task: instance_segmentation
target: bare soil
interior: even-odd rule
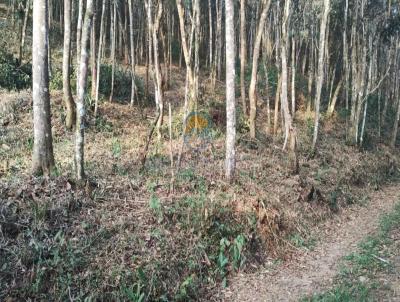
[[[390,185],[379,191],[372,192],[370,196],[371,200],[366,207],[357,207],[345,210],[343,214],[328,222],[323,226],[321,234],[322,239],[313,251],[298,251],[293,260],[274,267],[264,268],[252,274],[240,274],[231,280],[230,285],[224,292],[223,300],[228,301],[297,301],[305,296],[320,292],[332,283],[333,279],[337,274],[341,258],[356,250],[359,242],[365,237],[375,232],[378,228],[379,218],[382,214],[390,212],[394,205],[399,199],[400,194],[399,185]],[[393,296],[384,301],[399,301],[400,288],[399,275],[394,274],[386,281],[393,289]],[[398,273],[400,265],[400,259],[398,255],[393,259]]]

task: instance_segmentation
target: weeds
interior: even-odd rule
[[[29,65],[19,66],[18,60],[11,54],[3,50],[0,50],[0,87],[4,88],[8,90],[17,90],[17,91],[31,87],[31,66]]]

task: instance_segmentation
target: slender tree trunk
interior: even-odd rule
[[[191,43],[193,36],[194,30],[194,26],[195,22],[192,22],[192,25],[190,35],[190,46],[186,37],[186,33],[185,20],[184,9],[182,4],[182,0],[176,0],[179,18],[180,27],[180,31],[182,46],[183,53],[185,61],[188,79],[189,95],[190,95],[188,103],[197,103],[197,100],[195,98],[197,94],[195,91],[194,81],[194,77],[192,67],[192,61],[191,57],[192,49]]]
[[[85,121],[85,109],[84,98],[86,90],[88,73],[89,51],[90,34],[91,30],[93,14],[93,0],[87,0],[87,4],[81,39],[81,55],[79,67],[78,92],[76,104],[77,108],[76,134],[75,137],[75,160],[76,176],[79,181],[85,178],[84,163],[84,143]]]
[[[266,134],[269,135],[271,134],[271,118],[270,101],[269,82],[268,70],[267,59],[267,55],[268,54],[264,53],[264,57],[263,61],[265,73],[265,91],[267,107],[267,119]]]
[[[327,116],[330,117],[332,116],[335,110],[336,104],[338,97],[340,91],[342,87],[343,80],[340,80],[337,86],[333,95],[332,101],[330,103],[329,108],[328,106]]]
[[[196,111],[197,111],[198,102],[199,94],[199,71],[200,65],[199,67],[200,61],[200,30],[201,26],[200,21],[200,0],[194,0],[194,10],[193,15],[195,16],[194,21],[195,32],[194,51],[194,84],[193,82],[194,88],[194,103]]]
[[[33,104],[33,113],[34,141],[32,163],[32,170],[33,174],[42,174],[46,176],[50,175],[54,166],[54,159],[52,141],[51,115],[49,89],[48,60],[48,53],[47,48],[49,47],[47,37],[49,33],[48,26],[48,5],[47,0],[34,0],[33,5],[33,31],[32,54],[32,74],[33,86],[32,90]]]
[[[208,6],[209,30],[209,67],[211,72],[210,73],[210,78],[212,81],[213,67],[213,22],[212,9],[211,0],[208,0]]]
[[[71,89],[70,81],[71,75],[71,0],[64,0],[64,38],[63,61],[63,97],[66,109],[66,125],[67,129],[71,130],[72,129],[76,119],[75,104],[73,100]]]
[[[260,19],[259,24],[257,31],[253,54],[252,71],[251,81],[249,90],[250,108],[250,134],[251,138],[256,138],[256,125],[257,103],[256,87],[257,85],[258,61],[260,53],[260,46],[263,32],[266,19],[268,15],[269,8],[272,0],[262,0],[261,4],[263,8]]]
[[[83,16],[84,4],[83,0],[79,0],[78,5],[78,13],[77,26],[76,33],[77,37],[76,42],[76,47],[77,49],[76,54],[77,66],[79,66],[80,62],[81,42],[82,28]],[[77,72],[76,70],[77,78],[77,82],[79,78],[79,67],[77,67]],[[76,86],[77,92],[78,95],[78,88],[79,84],[78,81]]]
[[[285,150],[289,141],[289,158],[291,165],[290,169],[291,169],[293,173],[298,173],[299,167],[297,155],[297,135],[295,127],[293,125],[293,120],[289,110],[288,91],[288,69],[287,58],[289,38],[288,29],[288,24],[290,8],[291,0],[286,0],[285,3],[283,20],[282,25],[281,59],[282,65],[281,81],[282,85],[281,90],[281,101],[284,120],[285,130],[285,140],[283,148]]]
[[[290,128],[292,127],[292,119],[290,115],[288,97],[288,66],[287,62],[288,42],[288,23],[290,8],[290,4],[291,0],[285,0],[284,14],[283,18],[282,27],[281,55],[281,101],[284,120],[285,130],[285,141],[283,149],[286,149],[287,144],[289,137]]]
[[[162,80],[161,69],[159,61],[159,52],[158,37],[160,24],[163,8],[161,0],[158,4],[158,8],[157,15],[152,26],[152,37],[154,56],[154,62],[155,84],[156,102],[158,106],[159,114],[157,125],[157,131],[159,140],[161,140],[161,134],[160,130],[163,123],[164,106],[163,93]]]
[[[31,2],[30,0],[27,0],[26,3],[24,20],[21,32],[21,36],[19,52],[19,64],[22,65],[23,53],[24,48],[26,31],[27,23],[29,16],[29,14]]]
[[[312,93],[313,89],[314,71],[314,34],[313,27],[312,25],[311,34],[311,45],[309,49],[309,65],[308,76],[308,88],[307,107],[307,113],[311,113],[312,101]]]
[[[282,83],[282,78],[280,74],[278,77],[278,83],[275,98],[274,118],[274,125],[273,134],[276,135],[278,131],[278,123],[279,113],[280,95]]]
[[[129,23],[130,34],[129,36],[130,40],[131,68],[132,79],[131,86],[131,98],[130,102],[131,106],[133,106],[135,99],[135,71],[135,59],[134,44],[134,40],[133,36],[134,36],[133,30],[134,30],[133,24],[134,20],[133,17],[133,13],[132,0],[128,0],[130,25]]]
[[[97,66],[96,73],[97,71],[96,80],[95,105],[94,116],[97,117],[98,108],[99,94],[99,85],[100,77],[101,65],[101,61],[103,49],[103,45],[105,38],[102,36],[105,36],[104,28],[106,9],[108,0],[102,0],[102,11],[100,24],[100,28],[99,45],[97,57]]]
[[[226,158],[225,162],[226,174],[227,181],[232,181],[235,171],[235,153],[236,131],[236,111],[235,88],[235,40],[234,17],[234,5],[233,0],[226,0],[225,9],[226,12],[225,27],[226,32],[225,36],[226,40],[226,114],[227,118],[226,149]]]
[[[216,58],[215,62],[216,64],[216,74],[219,80],[221,79],[221,68],[222,62],[221,64],[222,58],[222,16],[223,4],[223,0],[219,0],[217,4],[217,33],[216,39],[217,37],[216,45],[217,43]],[[215,87],[215,83],[213,86]]]
[[[48,13],[48,23],[49,33],[46,38],[47,38],[47,42],[48,46],[47,50],[48,52],[48,68],[49,78],[53,77],[52,76],[52,70],[51,53],[50,36],[51,31],[52,21],[51,23],[52,18],[50,13]],[[51,0],[48,0],[48,7],[51,7]],[[47,11],[50,12],[51,12],[51,9]]]
[[[111,86],[111,90],[109,98],[109,102],[113,102],[114,90],[115,73],[116,57],[116,34],[117,14],[117,6],[115,2],[112,5],[113,9],[112,16],[111,20],[112,20],[111,24],[112,32],[111,53],[112,67]]]
[[[240,82],[241,96],[243,113],[246,117],[248,114],[246,99],[245,78],[245,74],[247,62],[247,47],[246,24],[246,0],[241,0],[240,3],[240,50],[241,48],[240,57],[241,68],[240,71]]]
[[[319,55],[318,64],[318,75],[316,92],[315,107],[315,119],[313,141],[312,148],[315,152],[317,142],[319,129],[320,109],[320,103],[322,87],[324,75],[323,73],[326,38],[326,27],[328,19],[330,8],[330,0],[324,0],[324,7],[322,19],[321,18],[320,35]]]
[[[350,109],[349,108],[349,68],[348,51],[347,34],[348,14],[348,7],[349,5],[348,0],[345,0],[345,16],[343,38],[343,61],[344,59],[343,66],[344,74],[345,74],[344,78],[345,102],[346,110]]]
[[[296,58],[295,53],[296,45],[295,38],[292,38],[292,43],[291,62],[291,94],[292,108],[292,112],[293,118],[295,117],[296,109],[295,89],[296,68]]]
[[[92,99],[95,99],[96,93],[97,88],[96,90],[97,78],[96,80],[97,75],[96,48],[97,44],[96,37],[96,25],[97,11],[97,7],[96,0],[94,0],[93,8],[94,12],[93,17],[93,24],[91,34],[91,38],[90,42],[91,46],[90,45],[91,57],[91,72],[92,76],[91,83],[91,95]]]

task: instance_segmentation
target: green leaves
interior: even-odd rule
[[[8,90],[17,90],[17,91],[28,88],[30,87],[32,82],[31,77],[31,66],[29,65],[19,66],[18,62],[13,56],[13,55],[3,50],[0,50],[0,88],[4,88]]]

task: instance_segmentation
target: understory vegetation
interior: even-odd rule
[[[165,0],[71,0],[15,0],[0,4],[0,301],[222,301],[223,291],[238,273],[256,273],[265,266],[276,268],[300,251],[312,251],[324,235],[323,223],[342,214],[344,209],[372,204],[368,194],[400,179],[398,129],[400,116],[398,63],[400,59],[399,1],[303,0],[299,1]],[[392,258],[400,248],[391,236],[398,236],[400,209],[398,205],[394,213],[383,218],[380,232],[361,243],[359,252],[350,255],[332,290],[309,297],[303,301],[364,301],[385,296],[385,286],[378,281],[380,274],[393,274]]]
[[[58,176],[52,179],[32,178],[24,173],[29,166],[32,141],[30,126],[25,117],[31,114],[28,95],[15,94],[20,105],[13,111],[9,126],[3,130],[0,155],[4,166],[0,168],[2,179],[0,190],[2,201],[0,210],[2,231],[1,267],[2,297],[29,297],[37,299],[92,299],[143,301],[148,300],[167,300],[184,301],[199,298],[212,299],[216,288],[229,284],[229,273],[236,271],[252,271],[255,265],[261,265],[266,258],[285,259],[294,249],[312,248],[316,239],[310,236],[313,226],[340,212],[340,208],[350,205],[369,202],[363,192],[367,186],[377,190],[386,182],[398,177],[397,159],[382,146],[362,153],[339,142],[340,138],[326,140],[318,157],[308,159],[309,149],[303,146],[310,136],[302,136],[299,141],[303,166],[299,176],[291,174],[283,151],[267,147],[272,141],[248,142],[244,136],[240,141],[239,149],[242,155],[236,184],[232,187],[218,180],[218,173],[210,167],[222,165],[223,153],[219,152],[223,139],[217,136],[210,142],[214,145],[198,153],[187,151],[180,172],[176,175],[172,194],[168,149],[156,144],[152,147],[144,172],[139,172],[139,158],[134,155],[144,136],[146,124],[122,128],[141,115],[121,104],[104,104],[101,117],[91,124],[87,141],[88,171],[91,181],[83,186],[74,181],[72,157],[73,145],[62,125],[63,114],[58,93],[54,93],[55,105],[53,109]],[[337,135],[341,128],[339,119],[335,126]],[[134,140],[133,133],[143,133]],[[224,131],[215,125],[214,132]],[[9,147],[15,150],[11,156]],[[308,127],[305,120],[302,127]],[[13,95],[7,96],[12,101]]]

